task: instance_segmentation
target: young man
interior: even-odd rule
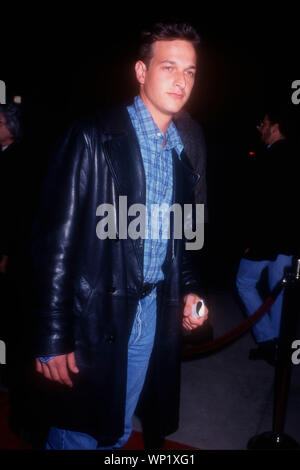
[[[192,317],[192,305],[200,300],[201,289],[191,269],[190,254],[185,248],[185,240],[175,239],[172,226],[170,238],[137,238],[124,235],[124,219],[127,226],[131,219],[126,210],[136,204],[143,204],[149,211],[152,204],[183,204],[192,200],[192,189],[199,178],[187,164],[181,140],[171,118],[186,104],[194,85],[197,61],[196,49],[199,39],[193,27],[183,24],[156,24],[151,32],[145,32],[135,69],[140,91],[131,106],[118,108],[92,117],[73,126],[54,157],[47,177],[39,215],[35,223],[33,251],[33,264],[35,276],[36,347],[36,370],[55,385],[52,400],[49,399],[51,425],[46,449],[91,449],[118,448],[124,445],[130,436],[132,416],[139,400],[140,415],[146,429],[155,429],[157,435],[164,436],[176,430],[178,422],[181,325],[190,330],[203,324],[209,314],[204,304],[203,317]],[[115,233],[109,237],[99,235],[99,217],[104,203],[116,208]],[[161,234],[162,222],[160,217],[159,228]]]

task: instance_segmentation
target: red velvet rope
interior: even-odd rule
[[[214,350],[224,346],[236,339],[243,334],[249,329],[257,322],[267,313],[274,302],[277,299],[269,296],[261,306],[250,316],[233,329],[221,336],[213,340],[198,346],[192,346],[184,345],[182,353],[182,358],[184,359],[193,357],[199,354]]]

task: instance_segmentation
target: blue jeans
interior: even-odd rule
[[[261,277],[262,272],[267,266],[268,270],[268,276],[269,286],[271,291],[283,277],[285,268],[292,265],[292,256],[279,254],[274,261],[267,260],[255,261],[242,258],[238,270],[236,280],[236,285],[240,296],[245,306],[247,315],[250,316],[260,307],[263,301],[257,290],[257,284]],[[283,290],[281,290],[277,298],[271,308],[269,313],[265,314],[253,327],[252,330],[257,343],[273,339],[279,337],[283,296]]]
[[[132,418],[141,392],[143,387],[150,357],[152,351],[154,340],[156,324],[156,289],[146,297],[139,301],[135,318],[128,345],[128,358],[127,375],[126,398],[124,433],[114,445],[105,447],[98,445],[98,441],[90,435],[84,433],[51,427],[47,439],[46,450],[92,450],[117,449],[123,446],[128,440],[132,431]]]

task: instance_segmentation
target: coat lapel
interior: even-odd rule
[[[200,177],[191,167],[187,156],[183,150],[179,158],[175,150],[173,150],[173,203],[181,204],[182,214],[183,217],[184,213],[184,204],[189,203],[194,203],[194,198],[193,191],[196,184],[199,181]],[[171,228],[172,254],[172,260],[176,255],[177,249],[178,239],[174,239],[173,235],[174,231],[174,224]],[[187,201],[186,197],[189,193],[190,195]],[[173,219],[173,225],[174,223],[174,217]],[[184,226],[183,229],[184,232]]]
[[[127,229],[131,221],[136,217],[128,216],[128,208],[134,204],[146,204],[146,187],[144,167],[138,141],[127,111],[123,110],[121,117],[123,118],[123,131],[119,133],[115,131],[110,134],[110,138],[104,142],[105,151],[107,162],[113,177],[117,191],[117,196],[126,196],[127,200]],[[144,241],[140,238],[136,240],[131,239],[138,261],[140,269],[143,273],[143,255]],[[117,213],[119,212],[119,202],[117,199]]]
[[[173,158],[174,172],[173,170],[175,188],[174,186],[174,202],[184,204],[184,196],[187,192],[188,187],[191,193],[194,188],[200,177],[192,168],[189,163],[189,162],[187,157],[183,149],[179,159],[175,150],[173,150]]]

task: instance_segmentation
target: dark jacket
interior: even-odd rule
[[[205,216],[205,222],[208,222],[207,201],[206,167],[207,161],[207,153],[204,132],[202,126],[190,116],[188,112],[184,112],[175,118],[175,123],[183,143],[185,152],[186,153],[192,167],[200,176],[200,178],[195,187],[195,202],[198,204],[204,204]]]
[[[102,443],[112,443],[123,434],[123,425],[126,385],[127,345],[143,283],[143,240],[117,239],[98,240],[95,227],[99,221],[95,211],[101,203],[110,203],[118,206],[118,195],[126,195],[128,204],[139,203],[145,204],[145,176],[138,141],[125,106],[92,117],[73,125],[51,160],[41,200],[40,209],[34,226],[33,241],[34,309],[36,321],[34,355],[41,356],[64,354],[74,351],[80,370],[72,390],[54,385],[52,399],[47,402],[51,424],[88,433],[95,436]],[[171,238],[164,266],[165,280],[158,290],[158,310],[155,343],[140,404],[141,412],[147,414],[151,402],[151,418],[156,421],[156,430],[164,435],[174,432],[178,425],[182,299],[184,293],[199,292],[199,285],[190,268],[190,252],[183,253],[184,242]],[[180,160],[173,154],[174,169],[173,201],[182,204],[191,200],[191,190],[199,178],[186,164],[183,151]]]
[[[278,254],[285,254],[289,255],[296,254],[299,250],[297,222],[298,200],[298,189],[296,163],[297,156],[288,140],[280,140],[258,154],[251,163],[251,172],[248,176],[249,181],[247,205],[244,211],[246,229],[245,233],[246,245],[250,249],[246,257],[253,260],[270,259],[275,259]]]
[[[1,219],[0,242],[0,255],[10,255],[15,253],[17,244],[20,243],[20,233],[19,229],[20,223],[20,212],[23,213],[24,189],[25,186],[24,181],[24,153],[20,144],[13,143],[6,148],[3,152],[0,145],[0,173],[1,177],[0,192],[0,215]]]

